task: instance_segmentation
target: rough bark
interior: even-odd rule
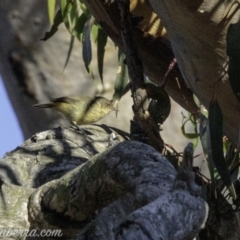
[[[135,141],[126,141],[128,137],[125,133],[113,130],[105,126],[91,126],[83,129],[87,135],[82,135],[75,130],[59,128],[37,134],[13,151],[7,154],[1,161],[0,175],[1,181],[1,217],[0,228],[8,228],[11,224],[12,228],[43,229],[61,229],[64,237],[68,239],[132,239],[133,234],[138,236],[142,239],[156,239],[156,237],[164,239],[189,239],[197,234],[204,225],[207,215],[207,204],[199,197],[200,189],[194,182],[194,174],[190,171],[183,179],[166,158],[149,146]],[[110,134],[115,134],[114,140],[109,140]],[[9,214],[9,207],[14,210]]]

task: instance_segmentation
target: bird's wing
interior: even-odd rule
[[[54,98],[50,100],[53,102],[61,102],[70,103],[74,103],[80,100],[80,97],[78,96],[65,96],[67,97]],[[82,100],[85,100],[83,99],[88,97],[81,97]]]

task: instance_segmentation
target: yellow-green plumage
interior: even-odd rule
[[[77,125],[81,125],[94,123],[98,121],[104,117],[113,110],[115,110],[113,103],[109,100],[103,97],[94,97],[74,96],[70,96],[68,97],[63,97],[52,99],[51,98],[51,102],[44,104],[37,104],[33,107],[46,108],[51,108],[57,111],[62,113],[72,124]]]

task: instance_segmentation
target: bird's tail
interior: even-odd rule
[[[52,108],[53,107],[53,103],[48,103],[44,104],[37,104],[33,105],[33,107],[42,108]]]

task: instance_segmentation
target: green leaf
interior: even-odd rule
[[[72,51],[74,43],[74,41],[75,37],[73,36],[71,36],[71,38],[68,52],[66,60],[64,65],[64,69],[65,69],[69,61]]]
[[[84,27],[83,31],[82,44],[83,42],[82,46],[83,62],[84,60],[85,67],[88,73],[90,73],[90,65],[92,58],[92,54],[91,37],[92,18],[88,16],[88,19],[85,24]]]
[[[61,12],[62,11],[58,10],[54,19],[54,22],[50,31],[45,33],[44,39],[43,37],[41,40],[45,41],[52,37],[57,31],[58,29],[58,27],[63,21],[62,17]]]
[[[197,128],[197,121],[195,117],[190,113],[189,114],[188,119],[187,117],[183,115],[183,121],[181,128],[181,131],[184,136],[188,139],[194,139],[194,147],[196,147],[198,143],[198,139],[199,135]],[[185,126],[187,122],[190,122],[192,124],[194,131],[194,133],[187,133],[185,129]],[[185,119],[187,120],[184,121],[184,119]]]
[[[226,39],[227,43],[227,54],[229,57],[229,66],[228,70],[229,80],[233,91],[235,95],[239,102],[240,102],[240,67],[239,69],[240,63],[240,34],[239,23],[234,23],[236,24],[230,24],[228,30]]]
[[[211,179],[211,183],[212,187],[211,186],[212,196],[215,196],[216,183],[215,174],[215,167],[212,156],[211,150],[209,147],[210,143],[209,134],[209,128],[208,119],[204,114],[200,113],[200,117],[199,132],[201,142],[204,154],[207,161]]]
[[[83,14],[84,12],[86,16],[89,16],[90,15],[90,11],[89,10],[84,3],[80,2],[80,7],[83,12]]]
[[[88,17],[84,14],[86,13],[82,13],[78,19],[76,24],[73,30],[73,35],[77,37],[79,41],[82,41],[82,38],[83,30],[87,20],[88,20]]]
[[[189,139],[194,139],[199,137],[199,134],[197,133],[187,133],[185,130],[185,124],[189,121],[191,120],[184,120],[186,121],[182,124],[181,129],[181,131],[184,136]]]
[[[79,15],[79,11],[80,5],[78,8],[78,3],[77,1],[67,0],[61,0],[60,8],[61,10],[63,21],[66,27],[71,34],[73,34],[75,26],[77,22]]]
[[[221,109],[216,99],[210,102],[209,111],[209,129],[210,141],[211,153],[213,161],[222,180],[224,184],[228,189],[230,193],[234,199],[236,198],[236,194],[234,190],[234,189],[228,169],[228,167],[224,157],[223,150],[223,118]]]
[[[66,25],[68,25],[68,5],[71,4],[68,0],[61,0],[60,3],[60,10],[62,15],[63,21],[65,24]],[[70,27],[66,26],[68,30],[68,28]]]
[[[120,53],[119,60],[118,70],[115,81],[115,85],[114,87],[115,91],[113,97],[113,101],[116,100],[120,100],[122,96],[126,93],[126,91],[128,84],[129,79],[127,65],[124,63],[125,59],[125,55],[122,53]]]
[[[48,14],[51,26],[53,24],[55,11],[56,1],[57,0],[48,0]]]
[[[99,25],[98,26],[96,21],[94,21],[94,23],[92,26],[91,32],[92,36],[94,42],[97,43],[97,54],[98,70],[101,81],[103,84],[103,69],[104,61],[105,47],[107,43],[107,39],[108,37],[106,34]]]
[[[104,61],[105,47],[107,43],[107,39],[108,37],[104,31],[100,28],[98,28],[97,43],[97,55],[98,65],[98,69],[100,77],[100,78],[103,84],[103,69]]]
[[[94,23],[92,26],[91,32],[93,41],[96,43],[97,43],[98,33],[98,31],[99,27],[95,24],[95,20]]]

